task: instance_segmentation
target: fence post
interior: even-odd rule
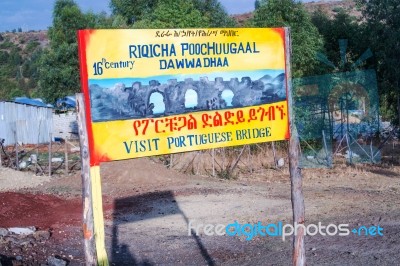
[[[68,142],[69,141],[65,140],[64,146],[65,152],[64,150],[65,154],[64,160],[65,162],[65,171],[67,175],[69,170],[68,157]]]
[[[49,146],[48,150],[49,148],[48,155],[49,167],[49,171],[48,173],[50,177],[51,175],[52,159],[52,133],[49,133]]]
[[[273,155],[274,163],[274,167],[277,168],[278,168],[278,164],[276,156],[275,142],[273,140],[271,144],[272,146]]]
[[[19,172],[19,160],[18,147],[17,132],[17,126],[16,124],[14,133],[15,145],[16,161],[16,168]]]

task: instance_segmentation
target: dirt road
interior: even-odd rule
[[[290,182],[286,171],[268,170],[275,172],[267,176],[251,175],[232,181],[221,180],[214,178],[180,174],[148,159],[139,159],[129,161],[115,162],[102,165],[103,188],[106,228],[106,242],[109,259],[113,265],[289,265],[291,261],[291,238],[283,241],[281,237],[257,236],[248,241],[245,236],[208,236],[202,229],[199,235],[193,234],[199,224],[228,225],[236,221],[241,224],[274,223],[291,224]],[[400,167],[388,167],[366,166],[359,168],[341,165],[332,169],[304,170],[304,189],[306,209],[306,224],[349,224],[348,229],[376,226],[383,228],[383,235],[368,236],[351,233],[347,236],[306,236],[307,265],[393,265],[400,261]],[[44,230],[49,230],[53,233],[48,241],[29,248],[11,251],[4,243],[0,245],[3,265],[17,256],[22,256],[23,263],[45,262],[46,258],[52,254],[69,261],[71,265],[83,265],[83,257],[80,227],[80,175],[54,178],[40,186],[0,194],[0,227],[32,225]],[[188,226],[189,222],[193,230],[189,236]],[[0,178],[12,178],[8,175]]]

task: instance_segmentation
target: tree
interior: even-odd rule
[[[299,77],[313,73],[313,71],[317,63],[316,58],[316,52],[322,50],[323,40],[316,27],[312,24],[311,19],[301,3],[293,0],[261,0],[260,3],[259,8],[255,10],[254,17],[250,22],[250,26],[263,27],[291,27],[292,39],[292,56],[293,74],[295,77]]]
[[[56,48],[64,43],[68,43],[71,44],[76,43],[76,31],[79,29],[83,29],[86,25],[86,21],[84,16],[77,5],[73,0],[59,0],[55,2],[53,13],[53,22],[52,27],[49,28],[48,34],[52,48]]]
[[[157,4],[161,1],[157,0],[111,0],[110,5],[113,15],[120,15],[125,18],[127,24],[132,24],[136,21],[143,20],[147,14],[153,12]]]
[[[329,60],[336,66],[338,71],[347,71],[351,70],[352,63],[354,63],[361,55],[365,51],[369,48],[364,36],[364,27],[360,25],[355,17],[349,15],[345,10],[342,9],[336,13],[333,19],[329,18],[323,10],[317,10],[312,15],[312,22],[317,28],[319,32],[323,36],[324,42],[324,53]],[[339,47],[339,40],[346,40],[348,44],[345,50],[346,52],[346,64],[342,65],[341,50],[339,49],[345,49]],[[316,73],[320,74],[326,73],[327,71],[332,72],[332,67],[322,67],[318,68],[323,71]]]
[[[111,0],[110,5],[114,16],[121,16],[124,18],[127,25],[138,24],[133,26],[136,28],[144,28],[146,24],[152,21],[159,20],[164,21],[163,25],[169,24],[170,25],[189,25],[185,27],[190,27],[189,23],[180,23],[184,20],[190,20],[192,15],[197,22],[191,23],[199,27],[233,27],[236,25],[234,21],[226,12],[218,0],[193,0],[177,1],[143,0]],[[182,13],[172,12],[178,16],[177,20],[171,16],[171,6],[176,7],[179,3],[179,10],[185,12],[185,10],[190,10],[190,13]],[[168,16],[174,20],[174,22],[169,23],[164,19],[162,19],[159,15],[169,13]],[[197,14],[196,12],[193,13],[192,9],[200,12],[202,19],[205,23],[198,25]],[[153,27],[158,24],[152,24],[148,27]],[[162,6],[166,11],[161,10]],[[154,14],[157,10],[158,15]]]
[[[40,95],[45,98],[47,102],[54,103],[59,98],[78,92],[80,87],[79,82],[79,73],[78,71],[79,67],[77,55],[77,44],[71,44],[63,43],[56,49],[48,50],[41,58],[41,65],[39,73],[40,79],[39,78]]]
[[[236,23],[233,18],[230,17],[225,10],[221,4],[218,0],[194,0],[194,5],[200,12],[208,21],[209,27],[235,27]]]
[[[143,20],[136,23],[134,25],[135,28],[175,28],[198,27],[207,27],[209,23],[208,19],[201,14],[199,10],[196,9],[192,2],[184,0],[167,0],[159,4],[152,13],[146,16]]]
[[[107,13],[103,12],[96,14],[92,12],[87,12],[89,13],[84,14],[85,22],[85,27],[87,28],[94,29],[109,28],[111,27],[114,19],[108,16],[107,17]]]
[[[2,76],[0,76],[0,100],[11,100],[15,94],[15,92],[19,91],[18,88],[18,84],[14,81],[9,79],[9,78]],[[16,96],[21,96],[22,94],[18,95]]]
[[[380,86],[381,109],[385,118],[390,119],[400,125],[400,0],[387,1],[381,0],[358,0],[358,4],[362,7],[362,12],[366,27],[366,33],[368,33],[368,41],[375,52],[377,72]]]
[[[72,0],[56,0],[53,12],[53,22],[52,26],[49,30],[50,48],[44,51],[40,59],[40,68],[38,82],[39,86],[39,90],[38,94],[49,102],[55,102],[58,98],[66,96],[80,91],[78,54],[77,41],[77,30],[87,28],[94,28],[111,27],[112,19],[107,17],[106,13],[95,14],[90,12],[86,14],[82,13],[76,3]]]

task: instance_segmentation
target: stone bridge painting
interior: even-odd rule
[[[90,92],[92,120],[95,122],[117,120],[159,117],[182,114],[190,112],[237,108],[242,107],[251,106],[281,101],[286,99],[286,91],[285,74],[282,73],[274,77],[266,75],[257,80],[253,80],[249,77],[242,77],[240,82],[238,78],[233,78],[227,81],[219,77],[212,81],[205,77],[195,80],[189,78],[182,81],[171,79],[164,84],[160,84],[157,80],[151,80],[147,86],[139,82],[135,82],[129,87],[122,83],[116,83],[113,87],[105,88],[95,84],[90,85]]]

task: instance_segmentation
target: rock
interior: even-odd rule
[[[33,234],[36,230],[37,229],[33,226],[29,227],[16,227],[8,228],[8,231],[11,233],[19,235],[28,235]]]
[[[277,162],[278,167],[283,167],[285,163],[284,158],[280,158]]]
[[[41,231],[36,231],[33,236],[37,241],[44,240],[48,240],[50,237],[50,233],[49,231],[39,230]]]
[[[51,266],[66,266],[67,264],[67,262],[59,258],[53,257],[54,256],[49,256],[47,259],[48,265]]]
[[[3,237],[8,235],[9,233],[9,231],[5,228],[0,228],[0,237]]]
[[[36,164],[37,162],[37,155],[35,154],[30,155],[30,158],[28,159],[32,164]]]
[[[63,158],[58,157],[56,158],[52,158],[51,161],[54,162],[63,162]]]
[[[22,250],[20,247],[13,247],[11,250],[11,251],[13,254],[17,254],[23,251]]]
[[[19,163],[19,169],[25,169],[27,166],[27,162],[23,161]]]

